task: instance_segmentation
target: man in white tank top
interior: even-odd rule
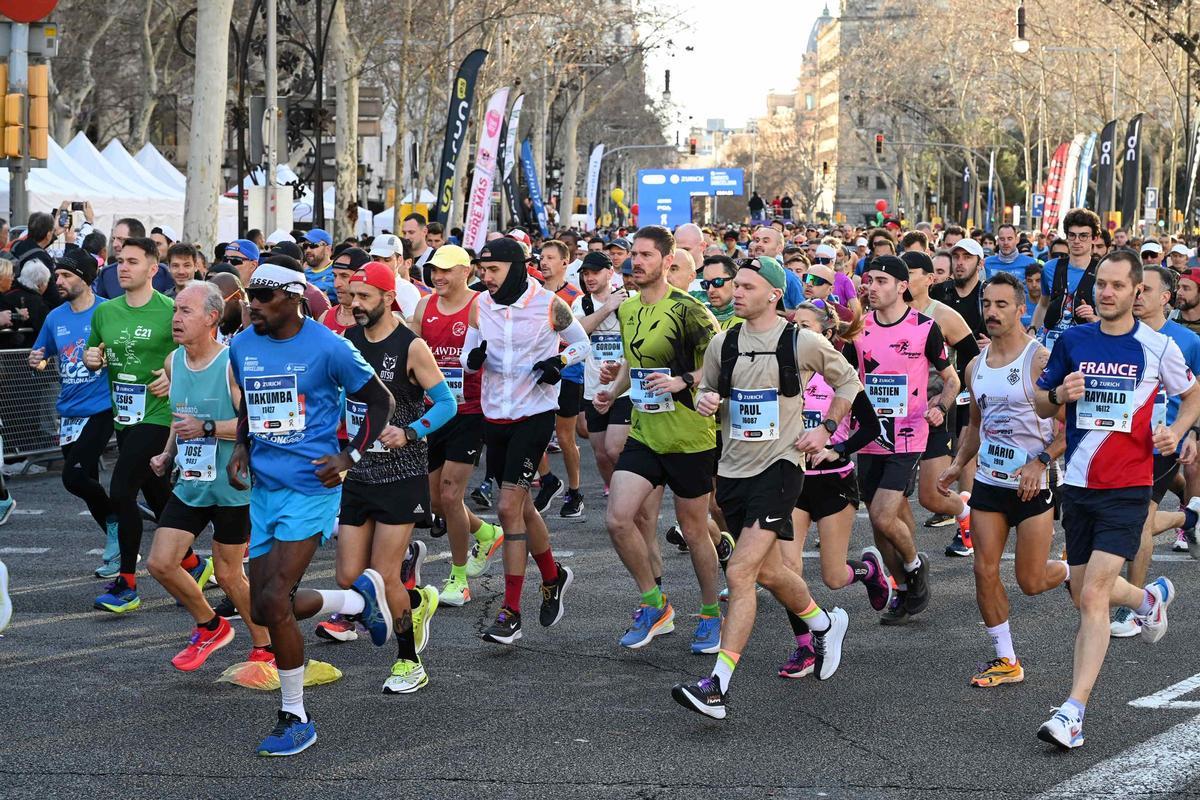
[[[990,342],[967,367],[966,376],[970,394],[970,419],[953,462],[938,478],[938,490],[947,495],[965,466],[978,456],[971,513],[977,600],[983,620],[995,646],[995,658],[970,680],[973,686],[986,688],[1024,681],[1023,667],[1015,655],[1008,622],[1009,603],[998,571],[1010,528],[1017,528],[1015,568],[1018,585],[1027,596],[1042,593],[1062,584],[1068,577],[1066,562],[1049,559],[1054,523],[1055,497],[1048,479],[1048,466],[1065,452],[1065,436],[1056,419],[1039,419],[1034,408],[1034,381],[1048,363],[1049,351],[1026,333],[1021,321],[1025,288],[1009,273],[998,273],[985,287],[981,306]]]

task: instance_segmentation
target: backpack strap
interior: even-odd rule
[[[801,386],[796,354],[796,340],[798,332],[798,327],[795,323],[789,322],[781,333],[777,345],[776,351],[780,380],[779,388],[782,395],[788,397],[794,397],[800,394]]]
[[[581,302],[581,306],[586,316],[589,316],[595,313],[595,306],[594,301],[590,293],[584,293]]]
[[[739,349],[738,344],[741,325],[728,329],[722,346],[719,378],[718,383],[718,394],[723,399],[727,399],[731,394],[733,370],[739,357]]]

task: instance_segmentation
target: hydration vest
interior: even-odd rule
[[[775,351],[739,353],[739,334],[744,326],[738,325],[728,330],[722,346],[718,392],[721,398],[729,398],[732,386],[733,370],[740,356],[775,356],[778,362],[780,380],[778,389],[783,396],[794,397],[801,393],[801,385],[795,350],[796,339],[798,328],[794,323],[788,322],[779,337]]]

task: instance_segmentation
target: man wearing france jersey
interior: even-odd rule
[[[1154,643],[1166,633],[1166,611],[1176,592],[1171,582],[1162,576],[1142,590],[1118,576],[1123,563],[1136,557],[1151,497],[1154,448],[1171,453],[1200,413],[1200,392],[1176,342],[1133,318],[1133,306],[1143,278],[1141,261],[1130,251],[1116,250],[1099,262],[1095,277],[1095,301],[1100,323],[1066,328],[1056,342],[1045,371],[1038,380],[1034,406],[1039,417],[1052,418],[1066,404],[1067,442],[1063,514],[1072,598],[1082,614],[1075,644],[1073,681],[1069,698],[1038,731],[1038,738],[1067,749],[1083,745],[1083,712],[1109,647],[1109,605],[1128,605],[1140,616],[1142,638]],[[1181,403],[1174,424],[1152,426],[1154,401],[1160,382],[1169,395],[1180,395]]]
[[[258,266],[247,288],[251,329],[243,330],[230,345],[230,365],[243,394],[235,447],[226,470],[233,489],[245,489],[254,479],[250,500],[250,572],[252,619],[270,631],[283,698],[276,727],[256,749],[260,756],[292,756],[315,743],[316,730],[303,705],[304,641],[295,620],[293,604],[309,591],[297,589],[318,545],[334,533],[341,502],[341,481],[385,427],[395,405],[389,392],[354,346],[317,322],[300,315],[307,280],[298,262],[286,256],[275,256]],[[368,568],[347,590],[321,592],[320,614],[338,613],[361,620],[379,647],[390,637],[392,620],[380,574]],[[367,405],[362,424],[345,450],[339,450],[337,432],[342,416],[342,390],[348,399]]]

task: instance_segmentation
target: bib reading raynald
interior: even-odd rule
[[[1083,372],[1085,388],[1084,395],[1076,405],[1076,425],[1083,429],[1112,430],[1127,433],[1131,431],[1134,409],[1134,393],[1137,383],[1136,365],[1090,361],[1081,363],[1079,371]]]

